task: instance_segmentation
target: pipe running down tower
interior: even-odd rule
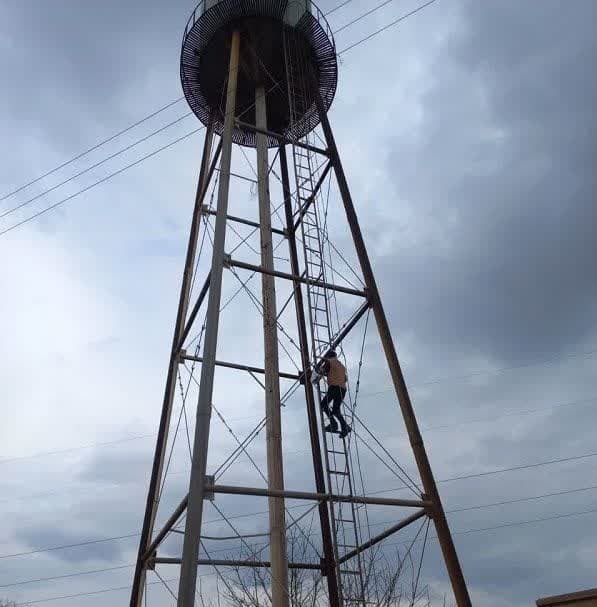
[[[181,56],[181,80],[187,103],[206,128],[205,139],[147,500],[130,600],[131,607],[142,607],[147,593],[147,571],[166,565],[180,565],[175,595],[178,607],[192,607],[197,604],[198,568],[251,567],[270,571],[268,584],[262,584],[263,598],[275,607],[290,607],[289,570],[314,570],[325,578],[326,603],[334,607],[376,604],[363,565],[366,552],[391,535],[420,520],[433,522],[458,607],[470,607],[470,599],[391,335],[327,113],[336,93],[338,70],[336,50],[331,30],[321,11],[309,0],[202,0],[191,16],[184,31]],[[320,386],[311,381],[312,372],[329,348],[341,349],[353,330],[372,312],[420,477],[421,489],[415,499],[371,497],[355,489],[352,436],[342,439],[325,432],[319,410]],[[262,387],[267,469],[266,486],[222,485],[213,474],[209,445],[218,369],[252,374]],[[269,514],[269,559],[253,553],[243,558],[214,558],[203,550],[205,502],[237,495],[267,497]],[[261,315],[263,361],[221,360],[223,284],[228,273],[247,271],[261,276],[261,294],[256,303]],[[200,366],[188,491],[164,517],[159,513],[172,440],[173,410],[180,377],[187,363]],[[285,479],[281,381],[293,381],[301,387],[303,413],[306,417],[313,470],[312,491],[296,491],[292,476]],[[352,237],[361,284],[349,287],[330,267],[327,218],[318,206],[325,182],[335,179],[348,234]],[[288,547],[288,530],[299,523],[288,511],[289,500],[302,500],[316,507],[321,559],[297,563]],[[236,148],[254,154],[258,221],[229,214],[230,187]],[[376,505],[415,511],[376,535],[363,536],[359,509]],[[259,260],[248,264],[231,251],[226,235],[236,225],[253,226],[259,235]],[[294,309],[293,344],[298,351],[297,373],[281,371],[282,313]],[[212,260],[202,277],[195,269],[208,225],[206,217],[216,220],[209,233]],[[333,321],[339,295],[353,299],[359,305],[346,319]],[[162,548],[177,531],[183,538],[179,556],[162,556]],[[280,180],[283,199],[280,213],[269,196],[272,174]],[[281,269],[274,239],[284,239],[288,255],[287,266]],[[279,284],[292,287],[288,301],[279,307]],[[356,436],[359,419],[354,405],[346,410]],[[198,316],[206,315],[199,337],[191,340]],[[194,302],[191,297],[194,284],[202,285]],[[247,454],[245,441],[241,442],[237,452]],[[215,207],[207,204],[210,187]]]

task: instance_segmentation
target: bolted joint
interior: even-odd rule
[[[146,564],[146,568],[149,570],[154,571],[156,565],[155,560],[157,556],[157,551],[156,549],[147,560]]]
[[[200,211],[202,215],[208,215],[210,210],[208,205],[207,204],[203,204],[201,205],[201,209]]]
[[[205,485],[209,487],[213,487],[215,484],[215,475],[206,475],[205,478]],[[205,491],[204,496],[204,498],[212,502],[216,501],[215,500],[215,495],[213,491]]]
[[[223,259],[223,267],[229,270],[232,266],[232,259],[231,254],[224,254]]]

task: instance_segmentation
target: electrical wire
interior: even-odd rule
[[[140,533],[134,533],[117,536],[102,538],[74,543],[37,549],[16,553],[0,555],[0,560],[19,557],[48,552],[86,546],[138,537]]]
[[[479,371],[467,374],[436,378],[422,382],[413,383],[410,387],[415,388],[452,381],[470,379],[477,377],[491,375],[499,375],[510,371],[539,366],[546,366],[563,361],[566,359],[575,358],[586,359],[593,358],[597,353],[597,349],[593,349],[588,351],[577,353],[573,353],[539,361],[517,365],[513,365],[490,370]],[[363,397],[377,396],[394,390],[394,386],[390,386],[379,391],[371,393],[367,393],[360,395]]]
[[[194,113],[189,112],[160,128],[152,132],[146,136],[124,147],[108,156],[49,188],[21,203],[7,210],[0,213],[0,219],[1,219],[19,210],[72,181],[126,152],[171,127],[181,122]]]
[[[0,231],[0,237],[29,222],[54,209],[70,201],[95,187],[108,181],[114,177],[138,165],[148,159],[170,148],[184,140],[201,131],[204,127],[195,129],[133,162],[113,172],[91,184],[45,208],[22,220]]]
[[[509,522],[493,526],[455,531],[452,531],[452,535],[459,535],[479,533],[489,531],[512,527],[529,525],[549,521],[565,519],[578,516],[597,513],[597,508],[587,510],[563,513],[547,517],[542,517],[520,521]],[[104,572],[104,570],[98,570],[96,571],[81,572],[79,573],[75,572],[73,576]],[[119,590],[130,589],[130,585],[126,587],[113,589],[107,589],[98,592],[107,592],[113,590]],[[387,547],[403,545],[410,542],[388,543]],[[56,576],[54,577],[44,578],[44,581],[51,581],[55,579],[59,579],[66,576]],[[28,604],[38,602],[46,602],[45,601],[30,601],[23,603],[23,607]],[[14,584],[9,584],[1,587],[8,587],[19,584],[29,582],[18,582]],[[437,539],[437,536],[430,536],[429,539]],[[7,558],[11,555],[0,556],[1,557],[0,558]],[[76,596],[85,596],[88,594],[84,593]],[[70,597],[56,597],[59,598],[72,598]],[[130,565],[126,567],[132,567],[135,565]],[[218,551],[211,551],[215,554]],[[120,536],[123,537],[132,537],[130,536]],[[112,538],[116,540],[121,538]],[[205,574],[209,576],[214,574]]]
[[[166,110],[183,100],[182,96],[144,117],[120,131],[105,139],[96,144],[43,174],[5,194],[0,199],[1,202],[30,186],[49,176],[102,146],[110,142]]]
[[[181,96],[158,109],[105,139],[84,150],[68,160],[37,177],[9,192],[3,195],[0,199],[1,202],[34,184],[87,155],[106,144],[114,140],[161,113],[183,100],[185,96]],[[327,15],[331,14],[353,1],[347,0],[324,14]],[[147,138],[145,138],[134,143],[136,145]]]
[[[186,139],[195,134],[205,129],[205,126],[201,126],[150,153],[123,167],[109,174],[101,179],[45,208],[22,220],[0,231],[0,237],[44,214],[73,199],[83,193],[103,183],[146,160]],[[254,102],[239,114],[237,118],[239,118],[252,109]],[[265,95],[269,95],[273,90],[279,86],[278,82],[266,90]]]
[[[385,0],[385,1],[362,14],[356,18],[337,29],[333,31],[333,35],[337,34],[360,21],[378,10],[395,1],[396,0]]]
[[[469,420],[462,420],[449,424],[445,424],[434,426],[422,426],[421,430],[426,432],[456,427],[469,424],[496,421],[504,418],[522,416],[537,413],[541,413],[558,408],[572,407],[591,403],[597,400],[597,396],[592,398],[579,400],[526,410],[513,410],[502,415],[489,418],[481,418]],[[155,437],[157,433],[152,433],[124,438],[112,441],[107,441],[101,442],[58,450],[54,450],[19,456],[0,458],[0,465],[7,463],[49,456],[66,454],[90,449],[101,448]],[[240,421],[256,419],[256,416],[245,416],[241,417],[229,418],[229,421]],[[388,435],[379,435],[380,439]],[[451,378],[446,378],[447,382]],[[238,290],[242,290],[241,286]]]
[[[202,126],[144,156],[136,161],[112,173],[67,197],[12,225],[0,231],[0,237],[54,209],[60,206],[95,187],[106,182],[116,176],[180,142],[206,128]],[[365,42],[389,28],[394,26],[427,7],[438,0],[430,0],[429,2],[406,14],[346,48],[338,53],[339,56]]]
[[[0,584],[0,589],[35,583],[38,583],[82,576],[115,571],[126,569],[134,567],[134,565],[122,565],[113,567],[77,572],[55,576],[32,579],[19,581],[8,584]]]
[[[438,0],[429,0],[429,1],[415,9],[382,27],[356,42],[346,47],[337,53],[340,56],[378,35],[395,26],[401,22],[421,11]]]
[[[335,7],[323,14],[327,16],[333,13],[347,5],[351,3],[354,0],[345,0]]]

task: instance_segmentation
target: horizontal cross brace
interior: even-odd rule
[[[368,297],[365,291],[310,279],[308,278],[274,270],[267,270],[263,267],[236,260],[229,258],[226,263],[230,266],[245,269],[251,271],[269,275],[284,279],[300,282],[309,285],[362,297]]]
[[[282,491],[236,486],[209,485],[205,487],[206,492],[228,494],[282,497],[311,501],[328,501],[360,504],[381,505],[424,508],[375,538],[376,542],[381,540],[421,517],[432,506],[431,502],[423,500],[415,500],[353,496],[344,496],[294,491]],[[179,504],[157,535],[143,556],[143,561],[148,561],[156,551],[159,546],[186,509],[188,502],[188,494]],[[364,550],[368,546],[364,544],[360,550]],[[347,560],[347,554],[343,559]]]
[[[328,151],[322,148],[319,148],[299,141],[291,140],[280,134],[264,129],[259,128],[254,125],[236,119],[235,121],[238,126],[246,130],[262,134],[277,140],[281,143],[286,144],[291,144],[297,147],[303,148],[325,156],[329,155]]]
[[[391,535],[418,520],[427,514],[426,510],[422,509],[401,521],[380,534],[372,538],[360,546],[347,553],[338,560],[338,564],[340,565],[385,539]]]
[[[260,228],[260,223],[256,222],[239,217],[230,215],[226,215],[227,220],[257,228]],[[215,216],[217,212],[204,206],[202,210],[202,213]],[[272,228],[272,232],[279,235],[286,236],[286,232],[283,230],[275,228]]]
[[[217,366],[240,370],[260,374],[265,374],[265,369],[257,367],[215,360],[215,365]],[[196,362],[203,363],[203,358],[189,355],[182,351],[181,356],[182,359]],[[295,381],[300,379],[299,375],[296,374],[280,372],[278,377]]]
[[[271,562],[267,561],[230,560],[198,559],[197,565],[216,566],[268,568],[271,568]],[[291,563],[287,564],[290,569],[322,570],[322,565],[314,563]],[[181,558],[157,557],[151,561],[156,564],[181,564]]]
[[[395,498],[385,498],[358,496],[351,496],[287,490],[273,490],[261,488],[237,486],[215,485],[205,485],[205,491],[210,493],[236,495],[247,495],[269,497],[275,497],[311,501],[327,501],[347,503],[423,508],[429,508],[433,505],[430,501]]]
[[[236,178],[253,183],[258,183],[256,179],[245,176],[234,172],[230,172],[229,175]],[[218,167],[217,171],[220,172],[220,170]]]

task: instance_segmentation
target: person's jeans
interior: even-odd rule
[[[321,402],[322,409],[329,419],[331,427],[333,428],[337,427],[336,419],[337,419],[342,430],[346,429],[347,424],[341,412],[341,405],[346,394],[346,389],[339,386],[329,386],[326,394]],[[331,411],[329,404],[332,403]]]

